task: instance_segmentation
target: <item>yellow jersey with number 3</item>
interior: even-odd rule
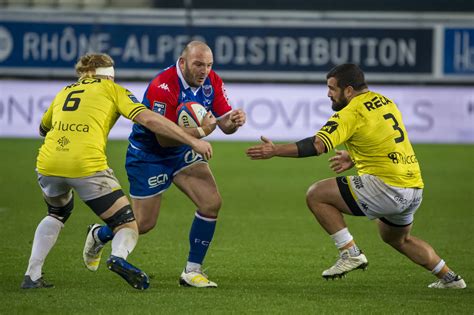
[[[42,118],[40,128],[47,132],[44,142],[39,151],[37,159],[37,170],[42,175],[74,178],[88,176],[108,168],[106,153],[106,145],[109,132],[121,114],[132,121],[141,112],[147,108],[137,100],[131,92],[110,80],[95,78],[86,78],[65,87],[59,92]]]
[[[396,104],[391,100],[380,94],[369,91],[353,98],[346,107],[334,114],[316,135],[322,140],[326,147],[328,152],[338,145],[344,143],[354,162],[359,174],[369,174],[377,176],[387,184],[399,187],[424,188],[418,161],[408,137],[406,129],[402,120],[402,116]]]

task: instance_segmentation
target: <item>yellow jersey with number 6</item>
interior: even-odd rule
[[[121,114],[132,121],[141,112],[147,108],[137,100],[131,92],[110,80],[95,78],[86,78],[65,87],[59,92],[42,118],[40,128],[47,133],[44,142],[39,151],[37,159],[37,170],[42,175],[74,178],[88,176],[108,168],[105,150],[109,132]]]
[[[344,143],[354,162],[359,174],[369,174],[377,176],[387,184],[398,187],[423,188],[423,184],[419,164],[407,134],[399,109],[393,101],[380,94],[369,91],[353,98],[346,107],[334,114],[316,135],[323,141],[328,151],[332,150],[335,146]]]

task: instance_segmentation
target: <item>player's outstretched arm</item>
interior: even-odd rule
[[[256,145],[251,147],[247,149],[246,153],[252,160],[269,159],[275,156],[286,157],[297,157],[297,148],[295,143],[285,144],[275,144],[269,139],[261,135],[262,144]]]
[[[291,157],[295,158],[312,156],[319,155],[319,152],[325,152],[325,146],[319,138],[315,136],[303,139],[295,143],[281,144],[275,144],[269,139],[261,135],[262,144],[261,144],[248,148],[246,152],[247,156],[254,160],[265,159],[271,158],[275,156],[282,157]]]
[[[144,110],[135,117],[134,121],[142,125],[156,134],[168,138],[181,142],[181,143],[190,145],[194,151],[202,155],[206,159],[210,159],[212,156],[212,147],[208,142],[198,139],[188,134],[178,126],[164,117],[149,110]]]
[[[336,148],[335,153],[337,154],[329,159],[330,165],[329,165],[332,170],[338,174],[350,169],[354,166],[354,163],[351,158],[349,154],[346,150],[337,150]]]

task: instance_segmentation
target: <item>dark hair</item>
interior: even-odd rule
[[[347,63],[348,64],[343,64],[333,67],[327,74],[326,79],[333,77],[337,80],[337,86],[343,89],[349,86],[351,86],[357,91],[364,89],[368,87],[365,78],[363,71],[355,64]]]

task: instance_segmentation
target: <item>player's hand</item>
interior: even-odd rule
[[[201,127],[205,128],[203,127],[209,128],[208,132],[205,133],[208,135],[214,131],[217,125],[217,121],[215,116],[213,115],[211,111],[208,111],[206,115],[204,116],[202,121],[201,123]]]
[[[276,150],[275,146],[271,140],[263,136],[261,136],[261,141],[264,143],[254,146],[253,146],[247,149],[246,153],[248,157],[249,157],[253,160],[264,159],[269,159],[275,156],[275,150]]]
[[[335,151],[336,155],[330,158],[329,159],[330,165],[329,165],[332,170],[338,174],[343,172],[353,167],[355,165],[354,164],[349,154],[346,150],[341,150],[341,151],[336,149]]]
[[[202,155],[205,160],[208,160],[212,158],[213,152],[211,144],[203,140],[198,139],[194,139],[191,145],[191,146],[193,150],[197,153]]]
[[[231,112],[229,118],[232,123],[237,127],[240,127],[244,125],[246,121],[246,115],[244,111],[240,109],[236,109]]]

